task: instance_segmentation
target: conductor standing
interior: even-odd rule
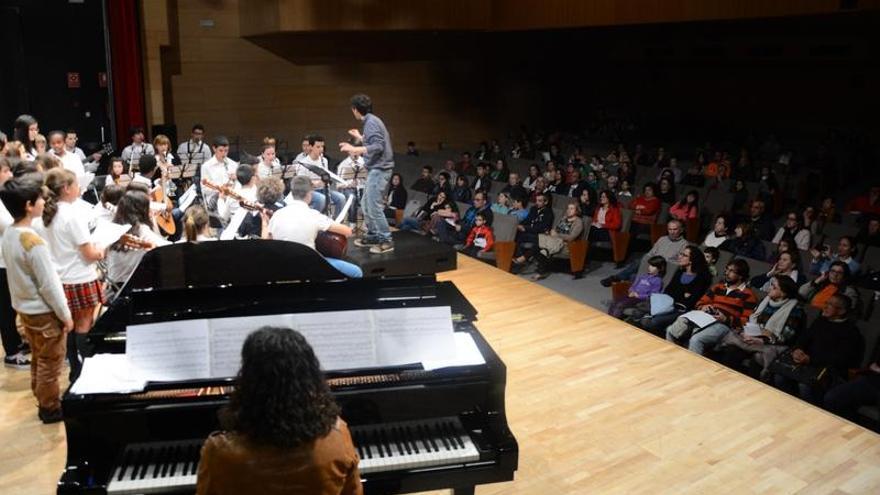
[[[357,94],[351,98],[351,110],[356,119],[363,122],[363,134],[355,128],[348,131],[358,144],[340,143],[340,152],[364,157],[365,167],[368,171],[363,200],[363,208],[367,233],[360,238],[355,240],[354,244],[359,247],[369,247],[371,254],[382,254],[391,252],[395,249],[387,220],[384,214],[384,195],[394,167],[392,144],[385,125],[381,119],[372,113],[372,101],[367,95]]]

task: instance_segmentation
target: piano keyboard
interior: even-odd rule
[[[359,467],[361,474],[367,474],[375,472],[421,468],[478,461],[479,451],[465,431],[457,417],[447,417],[434,419],[360,426],[355,426],[350,428],[360,460]]]
[[[122,459],[122,463],[114,469],[107,488],[107,494],[135,494],[158,493],[170,490],[188,487],[196,487],[197,469],[204,438],[180,441],[143,443],[126,446]]]
[[[360,459],[359,467],[361,474],[399,470],[408,470],[479,461],[479,452],[456,416],[426,420],[358,426],[350,428],[356,449]],[[156,493],[195,487],[199,458],[203,439],[133,444],[126,446],[120,465],[115,468],[107,488],[107,494],[137,494]]]

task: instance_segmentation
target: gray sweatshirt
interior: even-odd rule
[[[2,237],[2,253],[6,266],[12,305],[17,312],[28,315],[35,315],[53,313],[64,322],[71,319],[71,313],[68,307],[62,283],[53,265],[47,243],[31,227],[17,227],[13,225],[7,228]]]
[[[367,114],[364,119],[363,138],[363,143],[367,150],[365,157],[365,167],[369,170],[376,169],[387,170],[391,170],[394,166],[392,144],[387,130],[381,119],[372,114]]]

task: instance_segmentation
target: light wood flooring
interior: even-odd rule
[[[880,436],[663,341],[568,298],[468,258],[459,257],[459,270],[440,275],[441,279],[454,281],[479,312],[478,327],[508,366],[507,419],[520,445],[520,463],[515,482],[478,487],[479,494],[663,493],[880,494]],[[40,425],[29,389],[28,372],[0,370],[0,494],[51,494],[65,462],[66,450],[63,425]]]

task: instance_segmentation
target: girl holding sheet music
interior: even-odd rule
[[[74,203],[80,198],[80,190],[76,175],[69,170],[57,168],[49,171],[46,175],[45,180],[48,196],[42,217],[48,243],[63,286],[69,309],[73,316],[75,332],[68,335],[67,354],[70,364],[70,377],[72,382],[80,373],[82,356],[87,355],[85,334],[92,328],[96,308],[103,302],[103,291],[97,275],[96,262],[104,258],[104,251],[91,242],[87,216],[80,213]]]

